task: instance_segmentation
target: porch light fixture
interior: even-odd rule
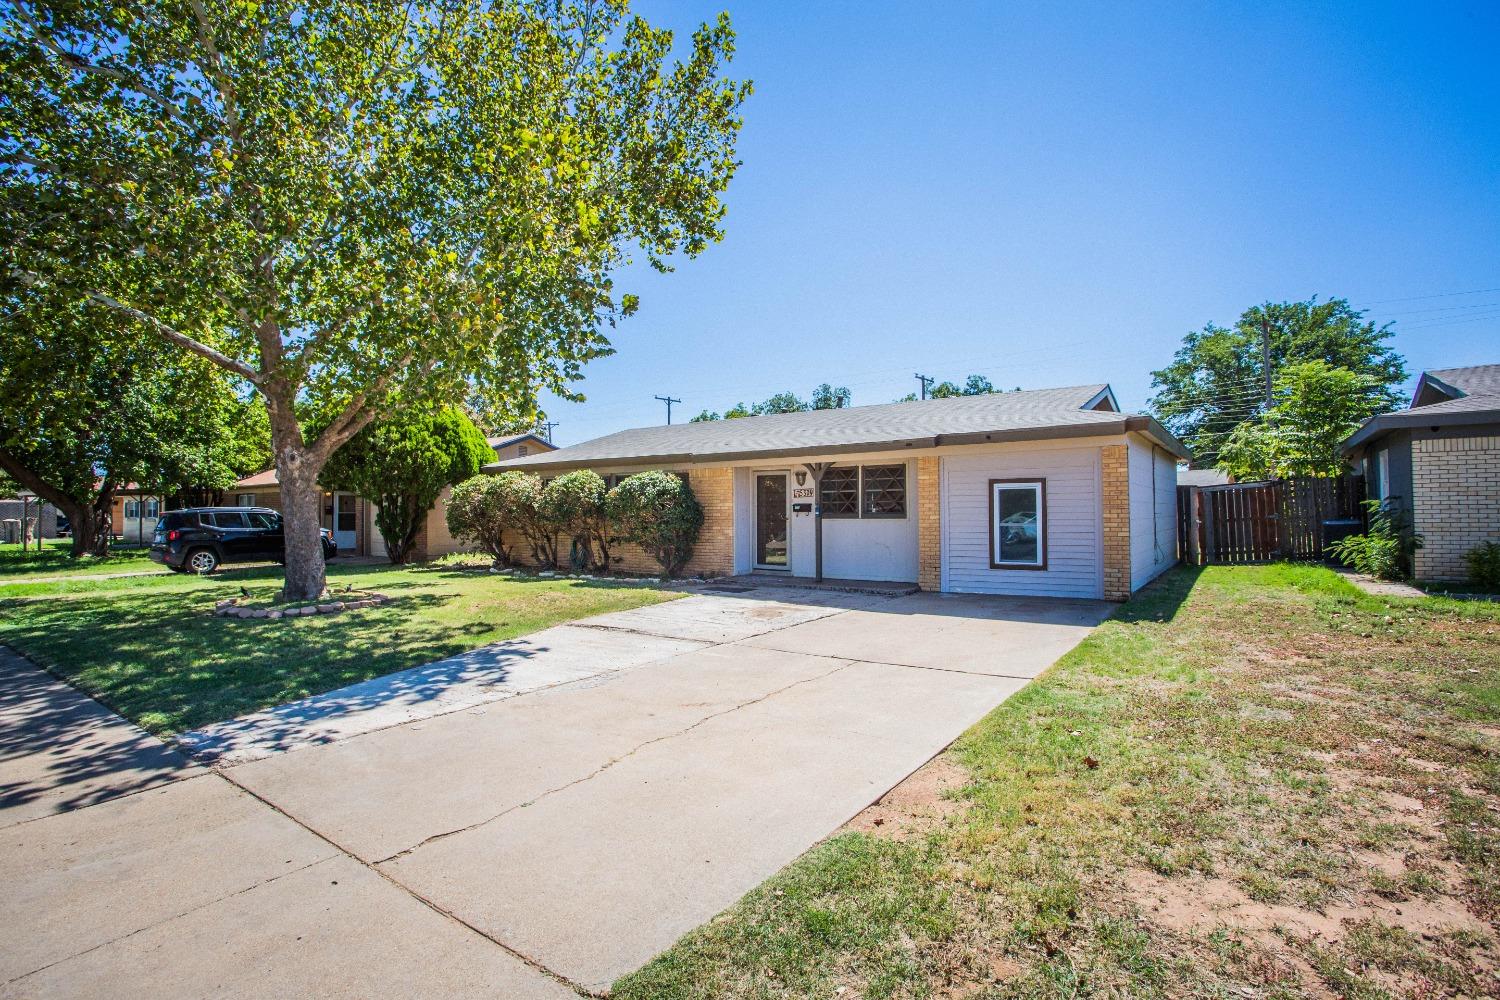
[[[795,474],[796,481],[798,486],[802,486],[805,484],[807,473],[802,470],[797,470]]]

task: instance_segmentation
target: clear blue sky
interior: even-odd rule
[[[1127,409],[1145,405],[1152,369],[1166,364],[1184,333],[1212,320],[1226,325],[1258,301],[1343,296],[1394,328],[1411,370],[1500,360],[1500,4],[1117,5],[802,3],[727,0],[739,37],[732,75],[755,81],[740,148],[743,165],[729,192],[726,240],[667,276],[631,269],[619,284],[642,295],[641,312],[614,332],[618,355],[588,366],[583,405],[544,400],[561,445],[665,419],[655,394],[681,397],[674,419],[791,389],[804,397],[821,381],[850,386],[855,404],[888,402],[916,387],[912,372],[957,379],[975,371],[1010,389],[1110,381]],[[635,10],[682,37],[727,4],[639,0]]]

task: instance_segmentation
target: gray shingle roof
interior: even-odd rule
[[[496,463],[485,468],[573,468],[592,465],[628,465],[725,460],[766,456],[790,456],[1025,439],[1119,433],[1127,429],[1148,431],[1165,447],[1186,457],[1186,449],[1152,419],[1114,412],[1082,409],[1109,387],[1103,384],[768,415],[625,430],[550,453]]]
[[[1424,387],[1434,387],[1443,395],[1457,394],[1454,398],[1371,417],[1343,443],[1343,450],[1347,452],[1392,430],[1411,427],[1500,423],[1500,364],[1430,370],[1423,373],[1412,402],[1424,395]]]
[[[1445,369],[1429,370],[1423,374],[1430,379],[1435,379],[1444,385],[1457,390],[1465,396],[1491,396],[1500,395],[1500,364],[1480,365]]]

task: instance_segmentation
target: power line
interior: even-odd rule
[[[667,424],[671,425],[671,419],[672,405],[675,403],[681,403],[683,400],[667,396],[654,396],[655,399],[666,403],[667,419]]]
[[[538,423],[538,428],[541,429],[546,440],[549,444],[553,443],[553,436],[552,432],[555,427],[560,426],[560,423],[556,421],[543,421]]]
[[[928,390],[931,383],[936,380],[932,377],[917,373],[912,376],[919,381],[921,389],[920,392],[922,400],[928,399]]]
[[[1430,294],[1426,295],[1413,296],[1370,301],[1366,304],[1373,305],[1387,303],[1409,301],[1415,301],[1476,294],[1485,294],[1493,292],[1500,292],[1500,287]]]

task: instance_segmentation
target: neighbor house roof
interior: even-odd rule
[[[275,467],[243,478],[234,483],[237,488],[251,488],[258,487],[279,486],[279,479]]]
[[[553,449],[557,447],[539,435],[533,432],[525,432],[523,433],[491,437],[487,438],[487,443],[492,449],[496,450],[528,440],[533,441],[548,449]]]
[[[1428,426],[1432,427],[1500,423],[1500,363],[1425,371],[1420,378],[1408,409],[1371,417],[1343,443],[1346,453],[1395,429]]]
[[[486,469],[556,469],[600,465],[662,465],[699,461],[724,461],[772,456],[789,457],[839,453],[1123,433],[1128,430],[1144,432],[1169,451],[1186,459],[1186,448],[1152,418],[1092,407],[1114,405],[1108,385],[1092,385],[766,415],[626,430],[552,452],[492,464]]]

